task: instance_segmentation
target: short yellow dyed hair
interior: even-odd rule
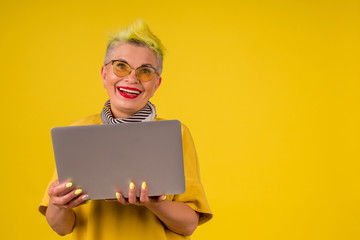
[[[153,34],[147,24],[141,19],[137,19],[134,23],[131,24],[126,28],[119,32],[114,36],[109,39],[108,43],[105,57],[104,64],[106,64],[111,60],[110,58],[112,50],[123,43],[128,43],[133,44],[139,46],[147,47],[152,50],[153,50],[157,57],[158,67],[158,73],[161,74],[163,66],[163,61],[164,53],[165,49],[161,42],[159,38]]]

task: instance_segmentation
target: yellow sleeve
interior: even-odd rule
[[[194,210],[199,213],[199,225],[204,223],[210,220],[213,215],[207,201],[206,195],[201,182],[199,170],[199,166],[196,151],[191,134],[186,126],[182,124],[182,134],[183,150],[184,164],[185,178],[186,188],[185,193],[174,196],[172,200],[175,201],[180,201],[185,203],[189,205]]]
[[[54,181],[58,179],[57,173],[56,169],[55,169],[51,180],[49,182],[47,186],[41,202],[38,209],[43,215],[45,215],[47,207],[48,207],[49,199],[48,190],[50,186]]]

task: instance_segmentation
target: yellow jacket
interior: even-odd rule
[[[173,232],[165,227],[163,223],[149,210],[145,207],[132,205],[123,205],[116,202],[110,202],[102,200],[95,200],[87,204],[79,206],[74,209],[76,216],[76,220],[72,235],[72,239],[77,240],[113,240],[118,239],[147,240],[163,240],[190,239],[190,238]],[[206,222],[212,218],[212,214],[200,179],[198,163],[195,147],[190,132],[186,126],[182,123],[182,135],[183,147],[184,165],[186,189],[185,193],[177,195],[167,195],[168,201],[178,201],[186,203],[199,214],[199,225]],[[101,124],[100,114],[96,114],[79,120],[70,125],[90,125]],[[49,185],[57,179],[57,174],[55,169],[53,177],[50,181],[39,207],[39,211],[45,215],[49,200],[48,191]],[[156,117],[155,121],[163,120]]]

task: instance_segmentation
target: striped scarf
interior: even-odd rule
[[[154,105],[149,101],[148,102],[143,108],[129,118],[125,119],[119,118],[114,118],[114,117],[111,111],[111,107],[110,100],[108,100],[105,104],[101,113],[101,120],[103,124],[117,124],[121,123],[140,122],[151,121],[157,116],[156,113],[156,109]]]

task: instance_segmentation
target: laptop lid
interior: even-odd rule
[[[124,197],[128,197],[128,191],[130,180],[137,185],[137,196],[139,196],[141,183],[146,180],[148,187],[148,196],[180,194],[185,192],[185,184],[181,127],[181,123],[176,120],[159,121],[105,125],[73,126],[52,128],[51,132],[54,152],[59,182],[68,180],[72,181],[75,187],[81,188],[88,194],[90,199],[114,199],[116,191],[120,191]]]

